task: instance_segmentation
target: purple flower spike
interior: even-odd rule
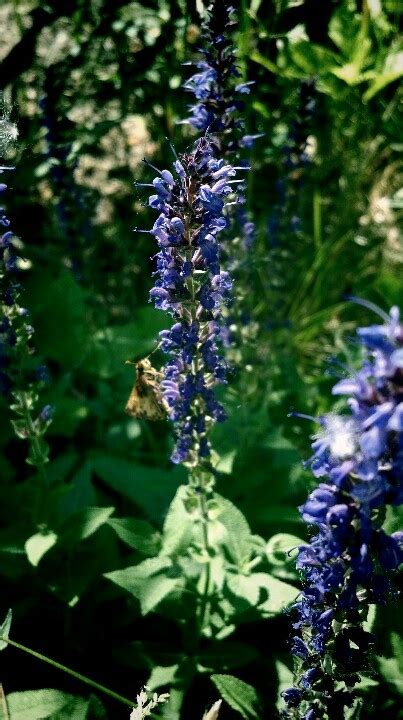
[[[299,632],[292,640],[292,651],[296,659],[296,686],[282,693],[287,707],[282,716],[296,720],[331,719],[344,717],[344,710],[354,699],[354,687],[359,681],[359,673],[369,668],[373,637],[362,628],[370,603],[384,603],[392,590],[393,573],[403,563],[403,532],[399,531],[389,536],[380,526],[379,519],[388,505],[400,505],[403,501],[403,415],[401,362],[403,346],[403,330],[398,309],[393,307],[389,315],[369,304],[370,309],[374,310],[385,320],[385,324],[357,330],[364,352],[364,361],[361,369],[351,377],[336,384],[333,394],[347,396],[345,414],[330,414],[321,418],[321,427],[312,444],[314,453],[309,462],[315,475],[319,475],[323,480],[300,509],[303,519],[314,529],[310,544],[300,546],[296,565],[303,573],[303,593],[294,606],[295,620],[292,627]]]
[[[174,319],[173,327],[160,333],[160,347],[170,358],[164,368],[161,389],[175,431],[176,445],[171,459],[175,463],[185,463],[194,467],[209,461],[210,449],[208,434],[213,424],[225,420],[225,412],[215,396],[215,385],[225,383],[226,364],[218,350],[220,335],[222,310],[230,295],[232,281],[228,273],[220,268],[219,234],[226,226],[225,209],[227,202],[238,202],[232,185],[228,185],[227,178],[236,176],[236,169],[229,164],[215,159],[209,138],[201,138],[190,151],[174,163],[173,174],[166,170],[159,173],[151,186],[158,189],[158,200],[154,204],[160,213],[152,231],[158,242],[157,264],[155,285],[150,292],[150,298],[158,309],[166,310]]]

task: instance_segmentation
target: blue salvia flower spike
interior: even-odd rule
[[[393,306],[388,317],[381,309],[371,306],[386,323],[358,329],[358,338],[363,347],[364,357],[361,369],[338,382],[333,389],[334,396],[347,396],[345,412],[327,414],[320,419],[321,428],[314,438],[313,455],[309,462],[313,474],[322,480],[300,509],[303,520],[315,530],[309,545],[300,546],[297,562],[303,576],[303,592],[294,606],[294,635],[292,649],[296,662],[296,686],[282,693],[288,709],[283,713],[286,718],[309,720],[319,719],[342,720],[345,716],[345,709],[353,704],[360,675],[371,667],[371,653],[376,639],[363,628],[370,604],[384,604],[393,592],[393,573],[403,561],[403,531],[398,531],[388,535],[382,527],[381,517],[388,506],[400,506],[403,500],[403,326],[398,308]]]
[[[156,282],[149,295],[156,307],[169,313],[174,321],[171,329],[160,332],[160,347],[170,357],[163,371],[161,386],[165,402],[174,425],[176,441],[172,459],[176,463],[187,463],[191,468],[210,461],[210,445],[208,436],[212,426],[225,418],[225,412],[215,395],[215,386],[226,381],[226,364],[218,349],[222,309],[230,294],[232,281],[228,273],[221,269],[219,235],[228,226],[224,210],[229,201],[237,202],[235,186],[230,182],[236,171],[230,164],[215,158],[209,139],[204,137],[196,142],[192,151],[175,160],[172,170],[159,171],[152,184],[156,192],[149,197],[149,205],[160,213],[151,231],[160,247],[157,255]]]

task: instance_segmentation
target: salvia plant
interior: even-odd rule
[[[284,716],[292,718],[342,720],[356,698],[355,688],[360,680],[360,673],[370,670],[375,638],[364,625],[371,605],[383,604],[394,594],[393,575],[403,560],[403,533],[398,531],[389,535],[382,527],[388,507],[401,506],[403,497],[403,330],[398,307],[393,307],[389,315],[374,307],[384,323],[358,329],[358,339],[363,348],[362,367],[333,386],[333,395],[347,397],[344,406],[320,418],[320,429],[314,437],[313,447],[314,453],[308,464],[320,482],[301,509],[302,518],[313,530],[310,544],[299,547],[297,564],[303,578],[303,592],[293,607],[295,632],[292,649],[296,662],[296,684],[282,694],[289,708]]]
[[[202,26],[200,51],[202,59],[195,63],[197,70],[183,85],[186,91],[194,95],[195,102],[189,107],[190,115],[183,122],[196,130],[208,133],[212,151],[219,158],[225,158],[239,169],[249,169],[248,159],[244,152],[250,150],[261,134],[247,134],[244,118],[245,103],[243,98],[250,93],[254,82],[242,82],[234,45],[233,36],[237,26],[236,8],[228,2],[215,0],[208,5],[204,22]],[[252,267],[247,254],[255,241],[255,226],[246,207],[246,184],[238,185],[237,202],[226,208],[226,227],[221,237],[221,253],[223,266],[237,278],[237,289],[228,309],[224,310],[225,321],[220,335],[227,347],[236,339],[241,342],[245,334],[242,330],[242,318],[245,314],[242,309],[242,300],[246,295]]]
[[[27,441],[29,445],[27,462],[36,467],[40,475],[44,476],[49,450],[44,436],[52,418],[53,408],[49,405],[41,405],[39,393],[48,380],[48,371],[44,365],[38,365],[32,342],[34,331],[29,319],[29,311],[21,304],[22,280],[24,269],[24,261],[19,254],[20,241],[16,238],[3,208],[0,208],[0,224],[3,228],[3,233],[0,239],[0,299],[1,307],[0,330],[0,375],[1,391],[9,400],[14,417],[12,424],[17,436]],[[0,173],[10,173],[14,168],[2,166]],[[6,183],[0,183],[0,191],[3,195],[7,189]]]

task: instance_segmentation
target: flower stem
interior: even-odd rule
[[[94,688],[103,693],[128,706],[132,707],[136,705],[136,702],[124,697],[100,684],[81,674],[50,658],[7,637],[0,636],[0,640],[7,643],[12,646],[66,673],[89,686]]]
[[[201,600],[199,615],[199,627],[201,633],[204,627],[208,608],[208,601],[209,595],[211,570],[210,565],[211,561],[208,531],[208,514],[207,501],[204,486],[199,497],[200,510],[202,526],[202,533],[204,548],[207,558],[205,565],[205,576],[204,587]]]

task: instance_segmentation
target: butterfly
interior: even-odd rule
[[[126,404],[125,410],[127,414],[133,417],[155,421],[164,419],[167,414],[167,407],[162,395],[160,387],[160,383],[162,379],[162,373],[156,370],[152,365],[148,358],[144,358],[136,363],[136,381]]]

